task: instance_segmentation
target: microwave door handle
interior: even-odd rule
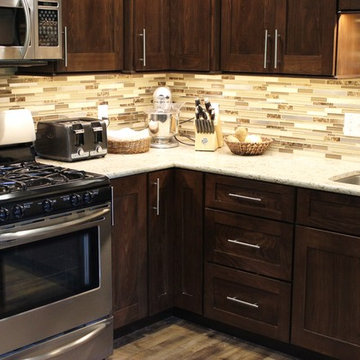
[[[35,223],[36,227],[37,228],[4,233],[0,235],[0,248],[2,244],[7,245],[10,241],[12,246],[17,242],[22,242],[25,240],[31,239],[34,240],[38,236],[42,236],[48,234],[52,236],[56,233],[66,230],[69,232],[69,229],[88,223],[88,222],[98,220],[98,221],[103,220],[105,215],[110,212],[110,208],[106,208],[99,211],[97,211],[89,215],[83,217],[79,219],[72,220],[64,223],[59,223],[43,227],[39,227],[39,223]]]
[[[25,58],[27,52],[30,45],[31,33],[31,16],[27,0],[21,0],[21,2],[22,2],[25,14],[26,28],[26,35],[24,44],[22,52],[22,58]]]

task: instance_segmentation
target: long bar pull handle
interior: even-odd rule
[[[141,60],[143,62],[143,66],[146,67],[146,30],[144,27],[142,33],[139,34],[140,37],[142,37],[143,53],[143,57],[138,60]]]
[[[114,205],[114,189],[112,185],[111,187],[111,225],[114,226],[115,226],[115,222]]]
[[[265,32],[265,37],[264,54],[264,69],[268,68],[267,67],[267,58],[268,42],[269,33],[268,35],[268,29],[266,29]]]
[[[68,30],[67,26],[64,26],[64,65],[67,69],[68,65]]]
[[[247,306],[254,308],[259,308],[259,305],[255,303],[252,303],[238,299],[235,297],[231,297],[227,296],[226,299],[230,301],[234,302]]]
[[[31,16],[29,8],[29,6],[26,0],[21,0],[21,2],[22,2],[25,14],[26,28],[26,34],[23,49],[22,57],[25,58],[27,52],[31,42]]]
[[[245,242],[237,241],[239,240],[228,239],[227,241],[231,243],[232,243],[243,246],[253,248],[259,249],[261,248],[260,246],[256,244],[252,244]]]
[[[262,202],[262,199],[261,198],[251,197],[243,195],[231,193],[229,193],[228,196],[240,199],[248,200],[258,202]]]
[[[275,45],[274,54],[274,69],[277,69],[278,59],[278,39],[280,36],[278,32],[278,29],[275,29],[275,42],[273,43],[275,43],[274,47]]]
[[[156,198],[156,206],[152,208],[155,210],[156,210],[156,215],[159,216],[160,214],[160,180],[158,177],[155,182],[152,184],[156,185],[156,193],[157,191]]]

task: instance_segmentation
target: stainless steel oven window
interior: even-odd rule
[[[99,287],[100,279],[99,238],[98,227],[92,227],[62,235],[4,249],[0,251],[0,319],[19,314],[26,311],[74,296]]]

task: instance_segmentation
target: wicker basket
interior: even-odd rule
[[[143,153],[148,152],[150,147],[151,137],[148,137],[143,139],[137,140],[118,140],[108,139],[108,152],[110,153],[121,154],[132,154]]]
[[[235,142],[228,141],[226,137],[224,140],[225,142],[231,151],[233,153],[237,155],[260,155],[264,153],[268,148],[273,141],[271,138],[263,137],[261,137],[262,141],[262,142],[255,143]]]

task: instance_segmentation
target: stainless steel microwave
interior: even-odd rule
[[[44,60],[61,59],[63,55],[62,37],[61,0],[0,0],[0,64],[15,62],[15,63],[28,62],[34,60]]]

